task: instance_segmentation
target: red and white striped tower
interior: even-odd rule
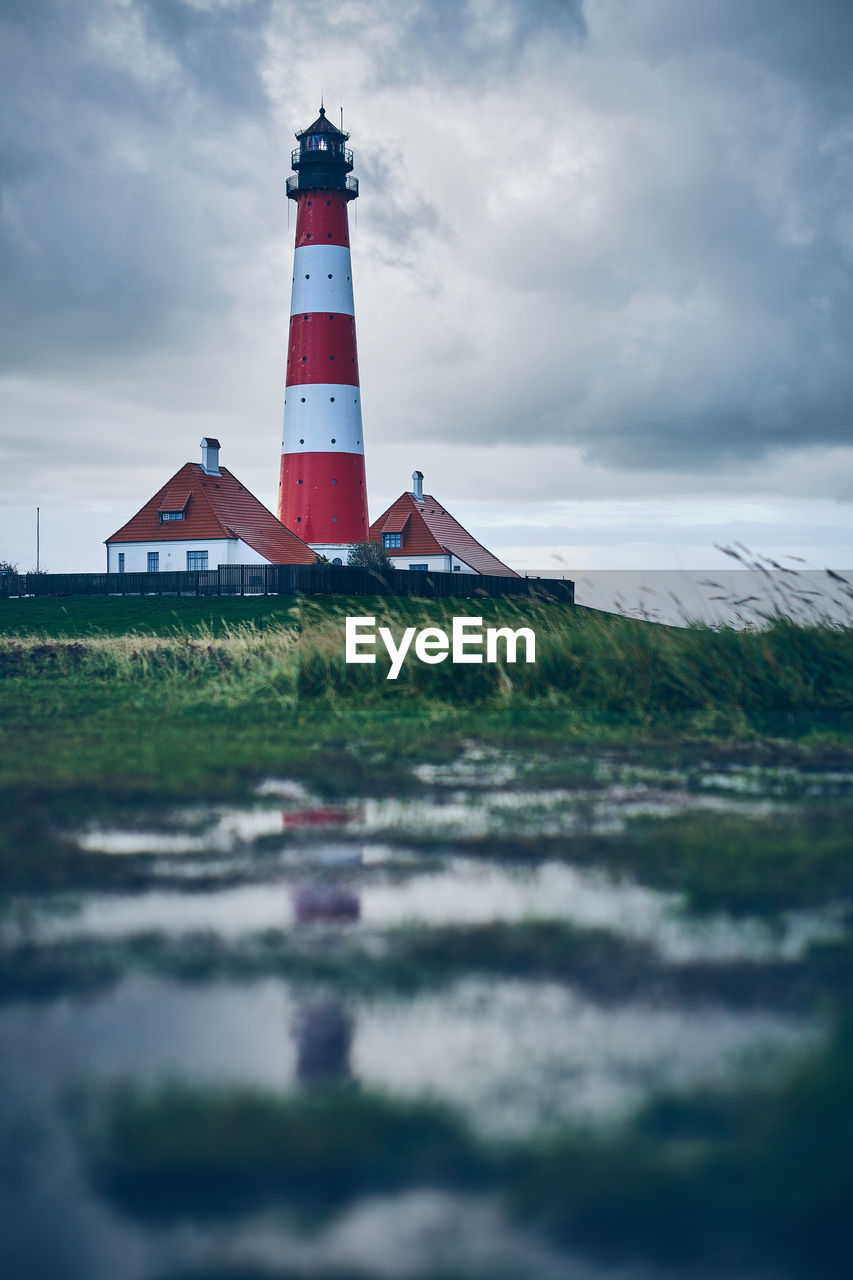
[[[349,136],[329,122],[322,106],[319,117],[309,128],[296,135],[299,145],[292,153],[292,167],[297,173],[287,179],[287,196],[297,202],[297,214],[278,512],[280,522],[328,558],[345,560],[348,544],[368,538],[368,524],[360,393],[358,372],[347,205],[358,196],[358,180],[351,175],[352,153],[345,144]]]

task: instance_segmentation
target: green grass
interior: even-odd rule
[[[737,913],[764,914],[840,901],[853,902],[853,862],[850,833],[853,828],[853,806],[848,799],[830,804],[823,800],[755,818],[735,813],[688,813],[663,819],[643,818],[633,821],[622,835],[572,840],[571,856],[574,861],[590,861],[614,874],[638,874],[644,883],[660,889],[686,892],[690,908],[697,912],[724,910]],[[542,842],[536,842],[536,856],[543,856]]]
[[[620,740],[628,733],[679,734],[709,739],[781,736],[789,739],[827,737],[848,741],[853,721],[853,631],[821,623],[807,628],[779,620],[762,632],[672,628],[561,605],[526,605],[511,601],[464,602],[490,625],[532,626],[537,634],[537,663],[427,666],[411,658],[396,681],[386,680],[387,660],[381,655],[375,666],[345,664],[342,627],[348,612],[372,613],[399,634],[403,626],[447,625],[463,602],[312,598],[259,634],[254,621],[240,622],[234,611],[248,606],[241,600],[216,601],[219,617],[210,618],[211,605],[202,601],[134,600],[132,610],[154,609],[146,630],[98,632],[90,609],[104,611],[111,601],[6,601],[0,614],[28,604],[51,606],[56,636],[63,626],[55,612],[67,614],[66,642],[20,637],[8,617],[0,654],[2,711],[44,723],[94,716],[104,729],[112,709],[132,710],[148,735],[162,730],[149,716],[179,724],[181,717],[219,720],[223,733],[232,733],[241,711],[251,707],[266,722],[266,708],[282,711],[279,740],[303,718],[333,734],[368,711],[384,734],[390,721],[418,714],[432,724],[527,725],[552,737],[583,734]],[[151,638],[175,625],[178,605],[189,608],[181,634]]]
[[[96,636],[136,634],[154,636],[171,636],[201,632],[222,635],[228,628],[241,625],[259,627],[290,625],[299,606],[295,597],[233,597],[80,596],[76,597],[37,597],[22,599],[0,599],[0,636],[46,636],[77,639]]]
[[[316,1204],[402,1186],[468,1185],[482,1181],[483,1161],[465,1126],[449,1109],[432,1102],[402,1102],[351,1085],[290,1095],[246,1087],[198,1086],[176,1083],[146,1091],[128,1085],[97,1101],[98,1113],[90,1116],[85,1139],[94,1182],[112,1199],[146,1216],[200,1214],[204,1216],[244,1210],[255,1201],[284,1195]]]

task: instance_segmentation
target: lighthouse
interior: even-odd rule
[[[358,180],[352,175],[353,155],[346,145],[349,135],[329,122],[322,106],[317,121],[296,136],[299,146],[292,152],[293,175],[286,180],[287,197],[296,201],[297,209],[278,510],[279,521],[329,560],[346,563],[349,544],[368,538],[366,485],[347,205],[358,196]]]

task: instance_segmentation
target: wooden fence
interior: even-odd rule
[[[445,573],[391,569],[385,570],[321,564],[313,565],[224,565],[209,571],[184,571],[66,574],[0,574],[0,597],[66,596],[71,595],[189,595],[193,596],[256,595],[381,595],[438,598],[472,598],[525,597],[574,603],[574,583],[569,580]]]

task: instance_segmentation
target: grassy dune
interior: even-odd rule
[[[6,694],[26,697],[47,713],[61,690],[62,703],[77,716],[128,700],[139,710],[168,703],[172,713],[217,708],[225,728],[232,712],[248,705],[288,707],[309,715],[343,710],[356,716],[367,707],[381,720],[391,707],[397,715],[413,700],[432,718],[452,721],[471,713],[488,719],[517,713],[557,734],[579,731],[617,734],[640,730],[743,737],[759,734],[796,738],[820,733],[847,737],[853,709],[853,629],[821,621],[807,627],[779,617],[760,630],[673,628],[560,604],[530,604],[507,601],[417,601],[362,598],[300,600],[298,607],[228,599],[219,602],[136,600],[129,618],[123,601],[9,601],[0,603],[0,668]],[[399,637],[404,627],[442,626],[449,631],[451,616],[464,611],[482,617],[486,626],[531,627],[538,638],[536,663],[507,663],[503,647],[497,665],[424,665],[411,653],[396,680],[387,679],[389,661],[380,644],[375,665],[347,665],[344,656],[344,618],[349,614],[373,616]]]

